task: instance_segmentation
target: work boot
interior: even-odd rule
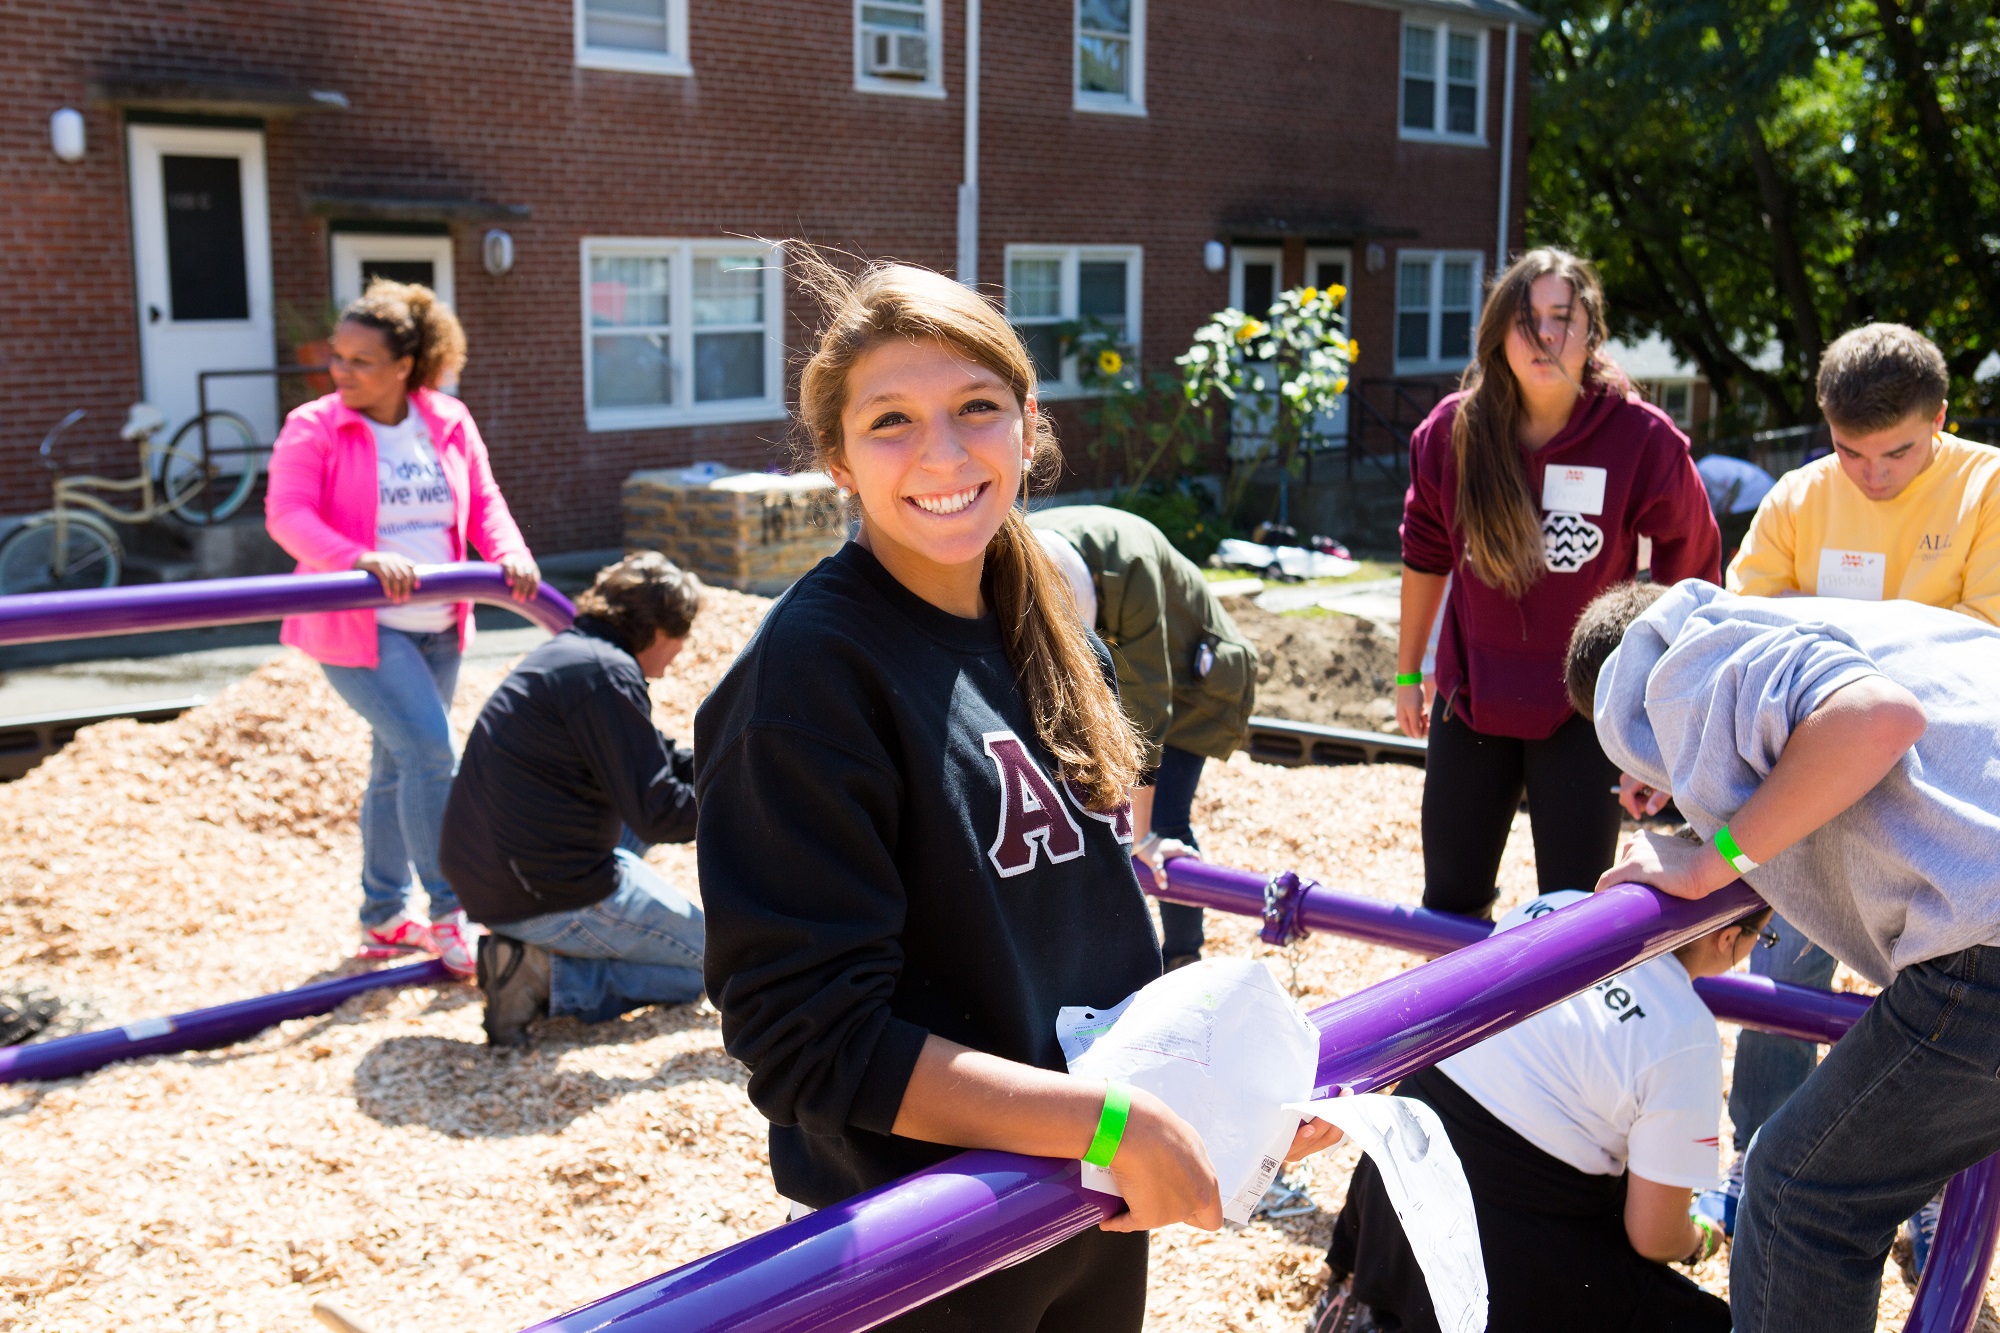
[[[544,948],[502,936],[487,934],[479,936],[477,946],[476,979],[484,1000],[483,1026],[489,1045],[499,1047],[523,1047],[529,1045],[528,1023],[547,1014],[551,990],[552,957]]]

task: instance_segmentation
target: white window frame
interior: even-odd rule
[[[1484,252],[1475,250],[1412,250],[1397,251],[1394,263],[1395,321],[1392,325],[1392,349],[1396,375],[1455,373],[1462,370],[1476,352],[1479,320],[1483,304]],[[1472,299],[1467,357],[1462,361],[1440,357],[1443,269],[1447,261],[1466,261],[1472,265],[1471,283]],[[1414,260],[1427,260],[1430,267],[1427,355],[1421,359],[1403,357],[1400,338],[1401,320],[1406,308],[1402,304],[1401,278],[1403,264]]]
[[[1490,62],[1490,29],[1460,23],[1455,25],[1442,18],[1404,16],[1396,72],[1395,114],[1399,137],[1404,140],[1481,147],[1487,146],[1488,69]],[[1428,130],[1404,126],[1404,103],[1405,55],[1409,31],[1412,26],[1430,29],[1436,34],[1433,67],[1433,128]],[[1447,131],[1449,38],[1452,34],[1476,36],[1478,44],[1475,90],[1475,131],[1469,134]]]
[[[456,306],[453,238],[449,234],[352,232],[336,231],[331,233],[330,248],[334,303],[343,307],[361,294],[361,267],[370,260],[426,260],[432,262],[435,278],[433,288],[446,304]]]
[[[866,74],[866,44],[863,31],[862,10],[869,0],[855,0],[853,11],[854,87],[857,92],[939,99],[947,97],[942,78],[943,54],[943,23],[942,0],[922,0],[929,56],[928,74],[921,80],[898,79]]]
[[[1143,247],[1133,246],[1008,244],[1004,251],[1008,312],[1012,320],[1012,275],[1015,259],[1055,259],[1061,262],[1058,323],[1079,318],[1079,264],[1089,260],[1123,260],[1126,264],[1126,342],[1121,346],[1127,359],[1136,363],[1140,356],[1140,336],[1142,327]],[[1065,356],[1059,378],[1040,382],[1038,392],[1042,398],[1051,399],[1091,396],[1103,391],[1083,386],[1075,355]]]
[[[592,46],[587,43],[586,0],[573,0],[574,22],[574,58],[576,67],[683,77],[693,76],[693,70],[688,52],[688,0],[664,0],[669,50],[656,53],[619,48]]]
[[[1147,0],[1132,0],[1132,26],[1128,56],[1128,90],[1124,96],[1082,89],[1081,31],[1081,0],[1069,0],[1072,19],[1073,105],[1076,111],[1146,117],[1145,87]]]
[[[741,240],[610,237],[584,237],[580,243],[580,280],[584,402],[587,430],[593,432],[778,420],[786,417],[783,300],[784,275],[783,252],[779,246]],[[672,404],[600,408],[595,406],[592,337],[615,330],[594,328],[591,322],[591,260],[618,255],[671,259],[667,331],[674,397]],[[692,295],[694,258],[712,254],[738,254],[759,249],[767,255],[766,279],[763,284],[764,394],[758,398],[699,404],[694,398]]]

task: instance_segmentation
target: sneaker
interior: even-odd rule
[[[363,924],[361,943],[356,952],[356,957],[366,959],[383,959],[405,957],[411,954],[436,952],[432,937],[432,923],[402,910],[383,924],[373,926]]]
[[[502,936],[483,934],[477,940],[476,980],[484,1000],[483,1026],[490,1046],[519,1047],[528,1045],[527,1024],[548,1013],[551,979],[551,955],[543,948]]]
[[[1910,1241],[1913,1270],[1918,1277],[1922,1276],[1930,1252],[1934,1245],[1941,1212],[1942,1196],[1941,1191],[1904,1224]]]
[[[1304,1333],[1379,1333],[1379,1327],[1371,1309],[1354,1297],[1351,1277],[1329,1285],[1309,1319]]]
[[[430,929],[432,949],[454,975],[463,978],[473,978],[476,968],[475,941],[485,934],[483,927],[469,920],[462,908],[443,915],[432,922]]]
[[[1744,1170],[1748,1153],[1738,1153],[1720,1189],[1705,1191],[1696,1197],[1691,1211],[1707,1218],[1721,1229],[1724,1235],[1733,1238],[1734,1224],[1744,1185]]]

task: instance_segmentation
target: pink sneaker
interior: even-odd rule
[[[478,938],[485,933],[483,928],[469,920],[461,908],[445,914],[431,923],[430,934],[432,949],[454,975],[465,978],[472,978],[476,971],[476,947]]]
[[[377,960],[406,957],[411,954],[435,952],[431,923],[404,910],[380,926],[362,926],[362,941],[356,952],[356,958]]]

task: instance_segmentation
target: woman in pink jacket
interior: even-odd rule
[[[418,566],[464,560],[467,539],[503,567],[515,599],[527,600],[537,591],[540,575],[493,477],[485,445],[464,405],[436,389],[465,362],[465,337],[456,316],[428,288],[378,280],[343,311],[332,341],[330,371],[337,391],[292,411],[273,449],[266,506],[268,531],[308,572],[363,569],[375,575],[394,604],[388,608],[305,615],[285,619],[281,639],[320,661],[335,691],[371,724],[373,761],[360,815],[363,850],[362,953],[380,957],[413,950],[435,951],[456,974],[474,972],[474,931],[438,866],[441,822],[455,767],[448,711],[464,647],[474,633],[470,603],[410,603],[420,584]],[[429,897],[429,920],[410,906],[413,866]]]

